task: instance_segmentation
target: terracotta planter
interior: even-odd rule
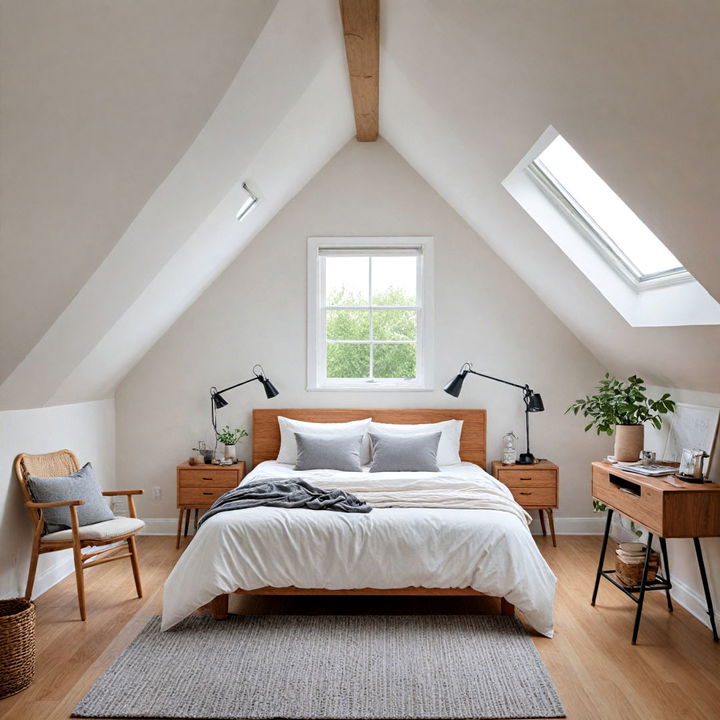
[[[644,444],[644,425],[617,425],[615,428],[615,439],[614,454],[617,461],[624,462],[633,462],[638,460]]]

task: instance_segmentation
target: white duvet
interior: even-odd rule
[[[289,465],[270,461],[259,464],[244,481],[299,476],[320,487],[346,489],[374,506],[370,514],[264,507],[221,512],[204,523],[168,577],[164,589],[162,630],[168,629],[219,594],[268,586],[334,589],[426,587],[431,588],[472,588],[488,595],[507,598],[539,633],[552,637],[555,577],[542,557],[528,529],[529,516],[513,499],[508,489],[473,463],[441,467],[438,473],[376,473],[321,470],[296,472]]]

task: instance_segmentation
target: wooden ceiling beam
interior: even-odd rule
[[[353,102],[356,127],[357,140],[363,142],[375,141],[378,135],[379,113],[379,0],[340,0],[340,6]]]

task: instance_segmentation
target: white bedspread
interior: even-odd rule
[[[205,522],[168,577],[164,589],[162,630],[168,629],[219,594],[268,586],[335,589],[424,587],[437,588],[471,587],[490,596],[504,597],[521,611],[530,625],[543,635],[552,637],[555,577],[542,557],[528,529],[529,516],[515,503],[509,490],[477,466],[469,463],[443,467],[439,473],[352,473],[323,470],[296,472],[288,465],[270,461],[258,465],[244,481],[267,478],[302,477],[322,488],[341,488],[365,500],[376,508],[368,514],[262,507],[219,513]]]

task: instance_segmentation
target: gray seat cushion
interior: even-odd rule
[[[295,470],[331,469],[341,471],[362,471],[360,456],[364,434],[324,436],[296,432],[297,456]]]
[[[103,496],[91,464],[88,463],[71,475],[63,477],[40,478],[32,476],[28,478],[28,489],[35,502],[53,502],[73,500],[83,500],[85,504],[76,507],[79,525],[83,526],[111,520],[114,516]],[[71,527],[69,507],[44,508],[45,533],[51,533],[66,529]]]
[[[437,455],[438,447],[442,433],[438,432],[408,435],[395,435],[375,433],[370,432],[370,436],[373,453],[373,459],[369,472],[438,472]]]

